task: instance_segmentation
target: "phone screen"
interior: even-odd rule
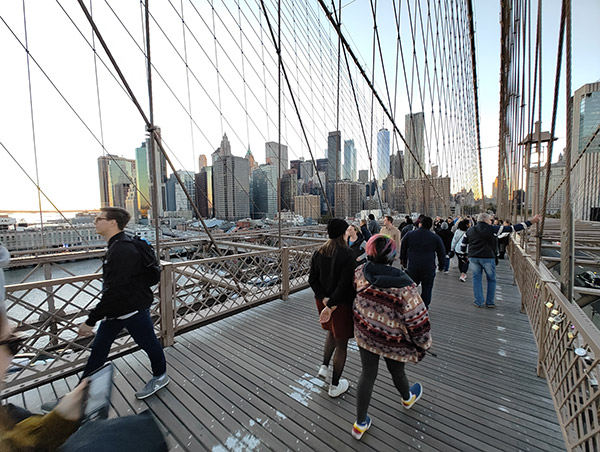
[[[100,417],[106,417],[108,413],[108,409],[110,402],[112,383],[113,366],[109,363],[94,373],[89,376],[89,381],[87,391],[87,396],[84,414],[84,420],[88,420]]]

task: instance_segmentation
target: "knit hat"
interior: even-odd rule
[[[347,222],[341,219],[334,218],[329,220],[327,226],[327,232],[330,239],[333,239],[341,236],[345,233],[348,228]]]
[[[441,223],[441,229],[443,230],[447,230],[448,228],[448,223],[444,221],[444,222]]]

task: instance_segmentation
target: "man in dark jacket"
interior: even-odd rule
[[[496,252],[497,236],[505,232],[517,232],[527,228],[541,220],[541,215],[536,215],[530,220],[513,226],[507,225],[492,225],[492,220],[490,215],[486,213],[482,213],[478,216],[476,225],[468,229],[463,237],[461,249],[464,253],[468,253],[469,260],[473,273],[473,291],[475,300],[474,305],[479,308],[483,308],[484,304],[482,281],[482,273],[485,272],[487,280],[487,293],[485,304],[488,308],[495,308],[496,270],[496,261],[495,263]]]
[[[430,230],[433,223],[431,217],[423,217],[419,228],[407,233],[401,241],[401,262],[404,267],[407,267],[407,273],[416,284],[422,284],[422,290],[421,297],[427,307],[429,307],[436,271],[436,266],[435,259],[437,254],[438,268],[441,272],[444,268],[445,256],[446,256],[444,244],[439,236]]]
[[[379,223],[375,220],[375,218],[374,214],[369,214],[368,216],[369,220],[368,225],[368,229],[372,236],[373,235],[378,234],[380,231],[381,227]]]
[[[122,231],[130,220],[130,215],[125,209],[114,207],[103,208],[95,220],[96,230],[108,243],[108,250],[103,261],[103,286],[100,302],[90,311],[88,319],[79,326],[79,336],[91,336],[94,325],[101,320],[92,346],[91,353],[83,373],[82,379],[105,364],[112,344],[122,330],[125,327],[136,343],[147,353],[151,363],[153,378],[135,395],[140,400],[153,394],[168,384],[169,380],[166,371],[166,362],[163,350],[155,334],[149,311],[153,298],[152,289],[143,281],[144,269],[142,258],[131,238]]]
[[[451,246],[452,240],[454,235],[450,229],[448,223],[445,221],[440,221],[440,228],[437,232],[438,236],[442,239],[446,251],[446,255],[444,263],[444,273],[447,274],[449,273],[450,258],[449,254],[451,251]]]

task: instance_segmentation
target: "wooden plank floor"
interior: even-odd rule
[[[286,301],[277,300],[179,336],[174,346],[166,349],[171,381],[167,388],[143,402],[135,400],[134,393],[150,375],[146,355],[139,351],[116,360],[115,390],[113,394],[111,415],[129,415],[149,408],[160,422],[172,451],[179,451],[392,451],[409,450],[432,451],[564,451],[564,444],[545,380],[536,376],[536,348],[527,317],[519,312],[520,298],[508,262],[504,260],[498,268],[497,309],[478,309],[473,306],[472,285],[458,282],[458,271],[437,275],[430,312],[436,357],[428,356],[418,365],[406,365],[409,382],[421,381],[425,394],[411,410],[404,410],[382,360],[369,412],[374,424],[359,443],[349,435],[355,416],[355,397],[360,365],[356,343],[351,342],[344,376],[351,382],[350,391],[337,399],[327,397],[327,383],[316,377],[325,335],[319,326],[311,290],[295,293]],[[10,401],[37,411],[42,400],[62,395],[76,384],[77,378],[72,376],[13,397]]]

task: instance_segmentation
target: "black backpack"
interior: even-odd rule
[[[140,254],[144,268],[143,281],[149,286],[153,286],[159,283],[162,269],[155,253],[153,246],[144,238],[137,236],[132,236],[131,239]]]

